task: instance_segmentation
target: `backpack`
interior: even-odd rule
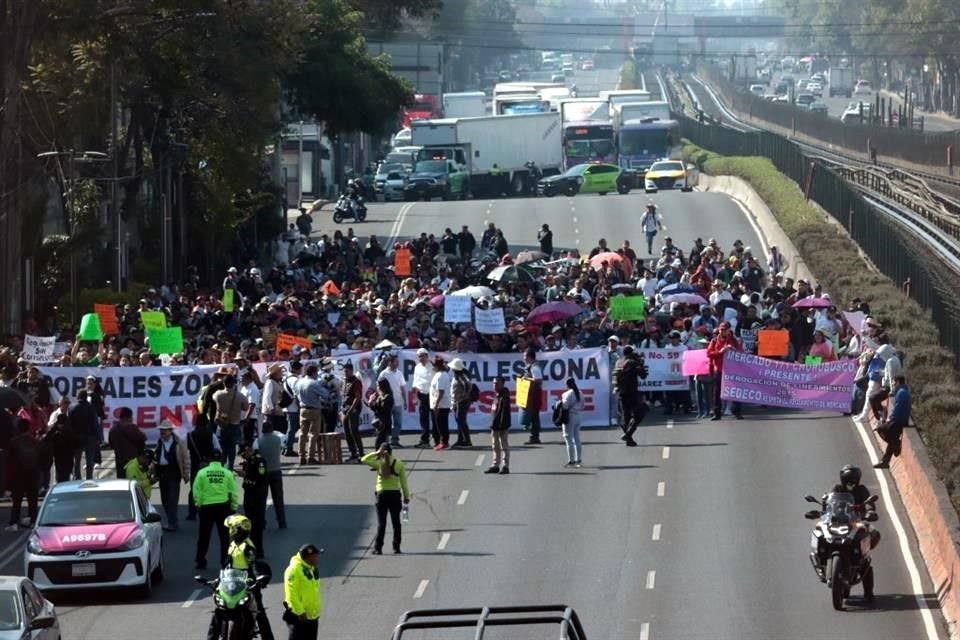
[[[552,416],[552,421],[555,426],[560,427],[568,422],[569,418],[569,410],[564,407],[562,401],[558,399],[554,404]]]
[[[478,387],[475,383],[471,383],[469,392],[470,402],[477,402],[480,397],[480,391]]]
[[[283,382],[282,387],[281,399],[279,400],[278,405],[282,408],[286,409],[288,407],[293,403],[294,399],[293,395],[289,391],[287,381],[289,378]]]

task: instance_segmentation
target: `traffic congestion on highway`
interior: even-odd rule
[[[305,196],[302,121],[294,198],[285,197],[282,223],[255,227],[252,241],[239,232],[222,269],[151,280],[133,299],[91,290],[73,324],[62,315],[2,337],[0,359],[0,638],[46,640],[206,637],[210,640],[353,638],[550,638],[627,640],[725,638],[944,639],[952,637],[938,594],[897,476],[913,404],[925,391],[911,386],[912,353],[897,343],[897,324],[873,311],[868,295],[846,299],[825,287],[749,183],[718,180],[687,156],[665,75],[691,73],[673,38],[666,54],[628,40],[626,47],[528,47],[494,56],[455,92],[413,91],[381,144],[348,170],[328,169],[343,182],[313,201]],[[845,61],[819,69],[817,58],[770,54],[759,64],[729,70],[745,91],[772,102],[791,102],[854,125],[870,117],[876,89]]]

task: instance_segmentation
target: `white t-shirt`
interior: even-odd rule
[[[396,406],[405,406],[405,397],[406,383],[402,373],[399,368],[392,370],[389,367],[380,372],[379,379],[386,379],[390,384]]]
[[[452,380],[448,371],[439,371],[434,374],[430,384],[430,409],[444,408],[448,409],[451,408],[451,386]],[[443,392],[442,397],[439,396],[441,391]]]
[[[248,403],[253,406],[253,410],[250,415],[255,418],[260,415],[260,396],[261,394],[260,390],[255,383],[252,382],[240,389],[241,394]]]
[[[419,363],[414,367],[412,387],[419,393],[429,394],[432,377],[431,367],[428,365]]]

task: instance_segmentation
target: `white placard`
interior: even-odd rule
[[[476,309],[475,327],[477,331],[484,334],[502,334],[506,333],[505,317],[503,308],[498,307],[491,309]]]
[[[55,336],[44,337],[40,336],[25,335],[24,339],[23,358],[31,363],[49,363],[54,361],[54,355],[56,340]]]
[[[473,303],[472,299],[468,296],[444,296],[444,323],[470,323]]]

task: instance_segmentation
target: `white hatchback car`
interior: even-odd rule
[[[43,591],[119,587],[135,588],[144,596],[150,595],[154,581],[162,580],[164,571],[163,540],[160,514],[150,503],[137,483],[131,480],[110,479],[63,482],[53,486],[44,499],[35,527],[28,540],[24,555],[24,573]]]
[[[60,628],[56,610],[53,604],[47,600],[27,578],[19,576],[0,576],[0,640],[60,640]]]

